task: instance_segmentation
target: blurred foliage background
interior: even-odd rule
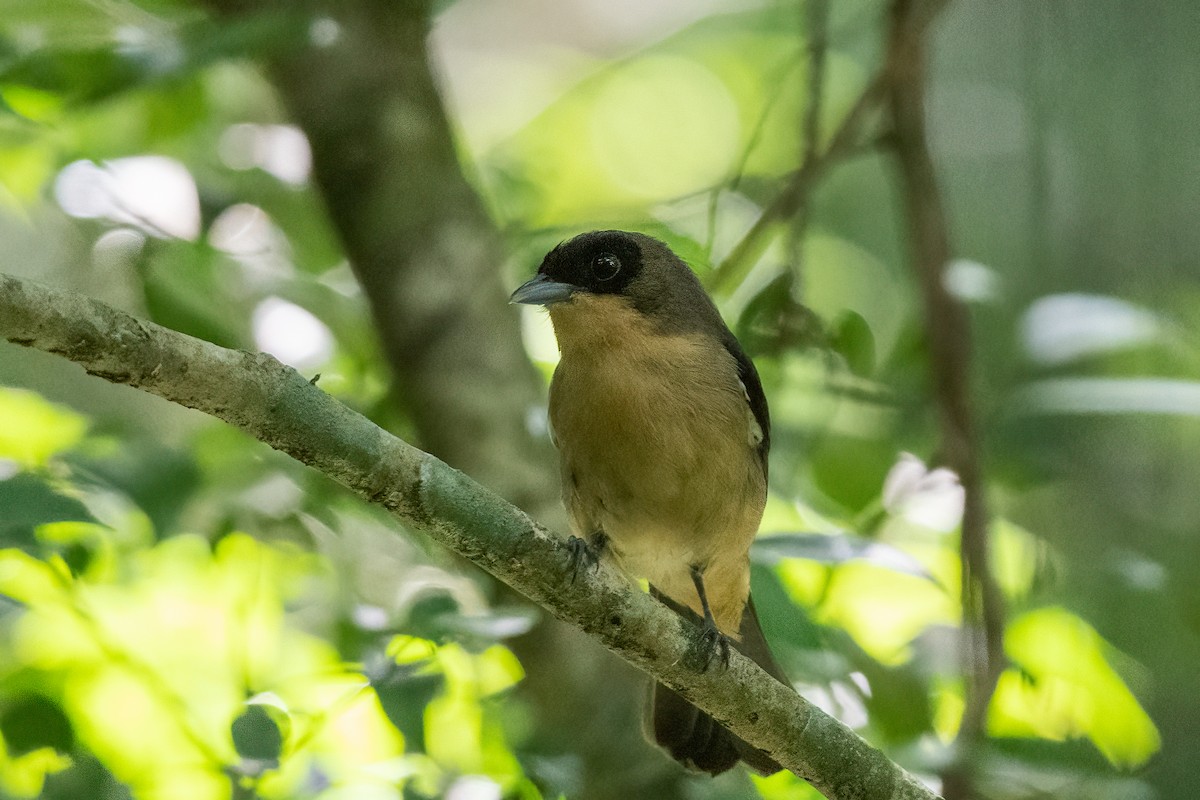
[[[0,0],[0,270],[70,288],[224,346],[269,351],[348,404],[562,527],[542,403],[556,350],[544,316],[504,308],[504,295],[557,242],[585,229],[623,226],[665,238],[705,279],[763,375],[774,418],[771,497],[755,556],[754,593],[773,648],[801,691],[936,787],[948,769],[967,769],[973,797],[1141,800],[1200,797],[1200,625],[1198,272],[1200,192],[1200,10],[1192,0],[951,1],[929,29],[929,135],[955,251],[946,285],[971,311],[974,353],[970,401],[979,427],[995,577],[1006,599],[1005,666],[987,714],[987,738],[965,756],[953,745],[964,708],[958,530],[964,492],[953,474],[937,468],[941,438],[931,396],[928,352],[883,114],[867,112],[857,132],[750,257],[729,257],[809,154],[822,149],[881,69],[888,14],[878,0],[490,0],[293,2],[264,0]],[[204,416],[92,378],[55,357],[1,345],[0,378],[0,798],[90,798],[806,798],[817,794],[792,775],[689,777],[640,739],[638,677],[491,580],[359,503],[336,485]]]

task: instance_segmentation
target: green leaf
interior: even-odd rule
[[[864,654],[857,665],[868,681],[870,692],[864,699],[873,724],[885,739],[896,743],[915,740],[932,727],[933,713],[927,676],[923,674],[920,668],[911,662],[898,667],[887,667]]]
[[[873,373],[875,361],[875,340],[869,325],[863,315],[851,310],[841,313],[834,324],[830,342],[832,349],[843,357],[850,370],[859,376],[868,377]]]
[[[0,446],[0,459],[7,459],[25,467],[43,466],[51,457],[77,444],[83,437],[87,428],[86,419],[71,410],[49,402],[35,392],[8,388],[0,388]],[[0,166],[4,161],[0,155]]]
[[[813,311],[796,300],[794,293],[795,278],[791,272],[784,272],[774,279],[751,299],[738,319],[736,327],[739,340],[751,355],[777,354],[785,350],[800,350],[825,344],[826,337],[821,320]]]
[[[813,477],[818,488],[829,497],[855,513],[877,500],[884,479],[895,460],[896,447],[891,440],[838,433],[826,435],[808,454]],[[846,427],[859,423],[846,413]],[[865,417],[862,423],[864,427],[871,421]]]
[[[146,64],[108,47],[90,49],[46,49],[36,51],[12,63],[0,77],[4,82],[26,86],[66,96],[77,102],[92,102],[106,98],[143,82],[148,76]]]
[[[390,658],[379,659],[378,666],[367,670],[367,676],[378,697],[381,707],[388,719],[404,737],[405,749],[410,752],[425,752],[425,708],[442,688],[444,681],[443,674],[431,669],[429,660],[400,665]]]
[[[185,242],[151,240],[145,252],[145,261],[141,265],[146,305],[154,322],[227,348],[245,348],[251,340],[248,323],[251,305],[250,298],[234,295],[228,289],[230,267],[225,259],[210,246]]]
[[[42,695],[30,693],[7,699],[0,706],[0,730],[10,757],[15,757],[50,746],[60,753],[66,754],[72,751],[75,743],[73,729],[70,721],[57,702]]]
[[[64,770],[47,774],[43,789],[37,800],[79,800],[79,798],[91,798],[95,800],[132,800],[132,795],[127,787],[119,782],[105,766],[92,755],[74,755],[71,766]]]
[[[259,775],[268,770],[278,768],[283,741],[279,726],[262,705],[250,705],[232,722],[231,733],[236,752],[244,760],[239,769],[246,775]]]
[[[752,559],[751,592],[764,633],[775,655],[780,658],[784,658],[783,643],[796,650],[817,651],[828,646],[820,626],[812,620],[808,610],[792,602],[773,570],[768,568],[758,559]]]
[[[122,438],[122,446],[116,453],[106,454],[104,458],[88,456],[68,458],[68,463],[80,465],[86,474],[94,476],[104,483],[125,493],[150,519],[158,536],[162,537],[175,530],[180,514],[201,486],[201,470],[190,452],[176,448],[171,448],[154,441],[126,436]]]
[[[0,543],[8,543],[28,549],[33,546],[32,533],[34,528],[45,523],[68,521],[97,522],[80,500],[59,493],[38,476],[28,473],[20,473],[0,483]]]

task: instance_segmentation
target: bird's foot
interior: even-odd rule
[[[572,584],[576,581],[580,573],[589,569],[594,573],[598,571],[601,558],[605,549],[606,537],[602,534],[595,534],[592,538],[592,543],[573,535],[568,537],[566,544],[568,552],[568,569],[570,573]]]
[[[718,629],[714,620],[710,618],[704,620],[701,625],[699,641],[702,648],[702,656],[701,671],[706,671],[714,662],[719,663],[723,669],[728,669],[730,658],[730,642],[727,636]]]
[[[699,642],[703,649],[700,669],[705,672],[714,660],[718,660],[723,668],[728,668],[730,657],[730,644],[728,639],[718,628],[708,600],[703,577],[704,567],[699,564],[692,564],[689,569],[703,612]]]

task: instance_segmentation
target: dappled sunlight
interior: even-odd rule
[[[590,110],[588,145],[614,184],[635,196],[655,198],[674,196],[721,179],[731,166],[740,133],[736,107],[726,87],[714,74],[695,62],[667,56],[640,60],[617,74],[601,88]],[[663,129],[673,129],[674,136],[663,138],[656,133]]]
[[[284,723],[284,768],[260,785],[266,797],[286,797],[311,780],[313,768],[343,792],[383,788],[418,774],[431,778],[443,769],[521,776],[494,724],[479,709],[481,699],[508,690],[524,673],[507,648],[495,646],[473,656],[455,645],[400,648],[420,661],[433,658],[448,690],[430,703],[427,723],[431,762],[407,762],[403,738],[387,718],[366,678],[346,666],[327,643],[290,626],[284,610],[323,569],[320,559],[293,548],[278,549],[236,533],[221,540],[214,550],[197,536],[177,536],[139,554],[132,574],[96,582],[72,577],[66,569],[11,550],[0,551],[0,593],[19,600],[30,610],[17,621],[14,655],[29,668],[58,675],[63,684],[63,702],[81,739],[122,779],[145,797],[212,798],[227,796],[229,778],[221,771],[238,760],[227,731],[245,702],[247,685],[270,689],[249,701],[276,713]],[[28,762],[10,763],[1,777],[11,785],[28,784]]]
[[[29,468],[44,466],[51,457],[79,443],[87,429],[87,419],[64,406],[50,403],[34,392],[0,386],[0,448],[0,458],[19,467]]]
[[[818,615],[821,620],[845,629],[870,654],[882,663],[895,665],[904,661],[911,655],[908,645],[917,634],[932,624],[955,624],[959,615],[957,597],[924,579],[900,574],[875,566],[851,562],[836,569],[830,580]]]
[[[999,736],[1038,736],[1055,740],[1086,735],[1112,762],[1127,767],[1142,764],[1162,745],[1156,728],[1111,662],[1116,654],[1087,623],[1063,608],[1046,608],[1024,614],[1011,623],[1006,634],[1006,649],[1015,666],[1002,674],[989,719],[990,731]]]

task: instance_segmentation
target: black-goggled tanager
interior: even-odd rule
[[[514,291],[510,301],[547,307],[562,356],[550,387],[549,422],[560,457],[563,498],[571,521],[576,564],[606,557],[631,577],[648,579],[653,594],[685,617],[695,614],[715,658],[728,657],[729,642],[783,683],[791,685],[769,651],[749,594],[749,549],[761,519],[766,498],[770,416],[758,374],[694,274],[664,243],[643,234],[596,230],[559,245],[547,254],[535,277]],[[781,768],[768,754],[749,745],[667,687],[656,684],[647,715],[647,735],[688,768],[719,774],[742,760],[757,771],[770,774]]]

